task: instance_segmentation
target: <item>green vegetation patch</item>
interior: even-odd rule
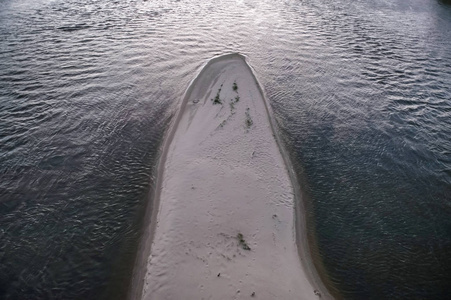
[[[231,99],[230,106],[232,113],[232,114],[235,112],[233,112],[235,108],[235,105],[238,101],[239,103],[240,98],[241,97],[237,96],[233,99]]]
[[[245,111],[246,117],[245,123],[247,128],[249,128],[253,125],[253,121],[251,117],[249,112],[249,108],[247,108],[246,113]]]
[[[230,108],[232,112],[233,115],[233,110],[235,109],[235,105],[234,107],[235,102],[232,100],[230,103]]]
[[[249,251],[252,249],[249,247],[247,243],[244,239],[244,237],[242,233],[238,233],[237,235],[237,239],[239,243],[239,244],[242,248],[243,249]]]
[[[214,99],[210,99],[213,101],[213,104],[222,104],[222,102],[220,98],[220,93],[223,85],[221,83],[221,86],[218,91]]]

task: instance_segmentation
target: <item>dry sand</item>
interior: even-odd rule
[[[151,247],[142,292],[142,299],[150,300],[169,299],[319,299],[331,298],[316,274],[305,245],[297,244],[295,218],[295,193],[287,166],[273,128],[272,116],[262,91],[251,69],[241,55],[233,54],[215,58],[209,61],[187,90],[181,107],[164,145],[158,177],[155,211],[151,231]]]

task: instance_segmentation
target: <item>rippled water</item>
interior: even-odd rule
[[[91,0],[0,0],[0,299],[122,299],[127,292],[144,211],[154,179],[152,175],[162,137],[187,85],[205,61],[215,55],[237,51],[247,55],[265,89],[287,143],[291,149],[311,207],[311,217],[316,228],[319,251],[336,291],[348,299],[446,299],[451,292],[451,111],[451,8],[446,1],[396,0],[392,1],[308,0],[263,1],[249,0],[198,1],[190,0],[109,1]]]

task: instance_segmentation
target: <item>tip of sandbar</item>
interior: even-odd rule
[[[233,53],[221,54],[213,57],[207,62],[210,63],[211,63],[223,60],[234,59],[240,59],[246,61],[247,61],[247,56],[241,53],[237,52],[231,52]]]

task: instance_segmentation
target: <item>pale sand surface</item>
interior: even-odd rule
[[[285,161],[275,137],[264,96],[252,71],[242,55],[233,54],[215,58],[206,65],[187,91],[180,111],[166,140],[161,159],[154,217],[158,220],[152,224],[152,243],[143,285],[142,299],[169,299],[318,299],[321,292],[321,299],[331,298],[316,274],[304,246],[297,247],[295,227],[294,189]],[[213,100],[219,91],[220,104],[214,104]],[[232,89],[235,82],[238,90]]]

